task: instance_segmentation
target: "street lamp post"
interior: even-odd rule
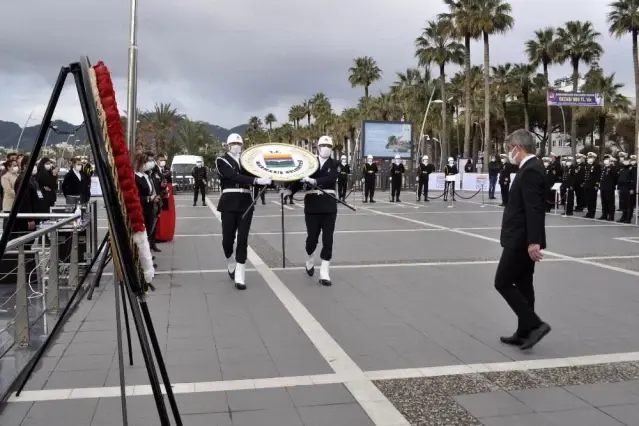
[[[137,55],[138,51],[137,44],[137,11],[138,7],[137,0],[130,0],[130,35],[129,58],[128,78],[127,99],[127,108],[128,112],[127,127],[127,137],[132,163],[135,155],[135,145],[137,126]]]
[[[28,124],[28,123],[32,117],[33,113],[36,110],[32,110],[27,119],[22,129],[17,142],[15,151],[17,152],[22,138],[25,130]]]
[[[51,130],[55,130],[59,127],[55,125],[51,126],[50,127],[48,130],[44,145],[46,147],[48,143],[49,138],[51,134]]]
[[[423,151],[424,133],[425,124],[428,116],[429,111],[431,104],[437,104],[442,103],[442,100],[432,100],[435,90],[434,88],[429,99],[421,127],[420,134],[420,139],[417,158],[419,159],[419,158]]]

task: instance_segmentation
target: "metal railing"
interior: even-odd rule
[[[8,242],[3,261],[8,260],[12,269],[1,277],[5,282],[0,287],[10,287],[12,279],[7,285],[5,278],[15,273],[15,290],[11,289],[0,300],[0,359],[13,348],[26,348],[40,339],[34,339],[34,330],[41,334],[47,334],[48,322],[56,321],[56,316],[64,305],[64,295],[75,289],[81,281],[81,270],[89,265],[91,260],[97,255],[97,210],[95,201],[88,204],[84,212],[61,214],[18,214],[18,219],[56,220],[52,223],[44,222],[35,230]],[[8,217],[8,214],[0,214],[0,217]]]

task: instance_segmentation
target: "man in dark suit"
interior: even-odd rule
[[[518,317],[518,328],[512,336],[500,338],[503,343],[518,346],[523,350],[530,349],[552,330],[549,325],[543,322],[535,312],[534,307],[535,299],[533,281],[535,263],[543,258],[542,250],[546,248],[545,223],[545,204],[546,172],[544,166],[535,155],[536,147],[534,136],[526,129],[519,129],[506,138],[506,147],[510,163],[520,166],[509,190],[509,199],[503,214],[500,242],[503,250],[497,269],[495,279],[495,287]]]

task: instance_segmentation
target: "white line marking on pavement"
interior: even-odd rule
[[[280,202],[276,201],[270,201],[273,203],[281,207],[285,207],[283,208],[289,210],[294,210],[293,208],[287,205],[282,206],[282,204]]]
[[[499,239],[494,238],[470,232],[447,227],[422,221],[390,213],[378,211],[368,208],[362,208],[362,209],[373,212],[383,216],[394,217],[403,220],[427,226],[430,226],[455,233],[488,241],[499,243]],[[606,264],[578,258],[547,250],[543,250],[545,254],[573,262],[605,269],[626,274],[632,276],[639,277],[639,271],[634,271]]]
[[[618,238],[613,238],[613,239],[631,243],[639,244],[639,237],[616,237]]]
[[[371,419],[376,426],[411,426],[408,422],[394,406],[373,383],[369,380],[361,369],[348,355],[279,278],[264,262],[249,245],[248,250],[248,259],[281,302],[318,351],[335,372],[348,380],[342,383],[346,386]],[[211,206],[211,210],[217,219],[221,220],[220,213]]]
[[[493,372],[522,371],[568,367],[580,367],[592,365],[639,361],[639,352],[618,353],[564,358],[558,358],[503,362],[453,365],[432,367],[366,371],[362,372],[367,381],[378,380],[388,380],[427,377],[435,377]],[[173,391],[177,394],[183,394],[261,389],[347,383],[352,383],[353,377],[347,374],[328,374],[221,381],[173,383]],[[8,402],[31,402],[82,399],[111,398],[120,396],[120,386],[107,387],[79,388],[23,391],[18,398],[13,393]],[[129,385],[125,390],[127,396],[153,395],[150,385]],[[389,425],[400,425],[403,423],[383,423]]]
[[[416,267],[451,266],[485,265],[490,264],[497,264],[499,260],[477,260],[475,261],[450,261],[428,262],[396,263],[353,264],[331,265],[331,269],[364,269],[387,268]],[[207,270],[184,270],[156,271],[155,275],[203,274],[220,273],[227,273],[227,269],[211,269]],[[621,255],[619,256],[600,256],[580,257],[575,259],[591,261],[618,260],[628,260],[639,259],[639,255]],[[274,271],[295,271],[304,270],[306,267],[298,266],[285,267],[287,268],[277,267],[270,268]],[[543,262],[572,262],[572,259],[554,258],[547,258]],[[247,268],[246,272],[257,272],[256,268]],[[103,276],[113,276],[112,272],[104,272]]]

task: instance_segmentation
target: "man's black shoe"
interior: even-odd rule
[[[522,350],[526,350],[530,349],[538,343],[551,331],[551,327],[547,323],[542,323],[540,326],[531,331],[528,337],[525,341],[520,348]]]
[[[504,337],[504,336],[500,337],[500,340],[502,343],[514,346],[520,346],[524,344],[525,343],[525,339],[521,337],[516,334],[514,334],[511,336]]]

